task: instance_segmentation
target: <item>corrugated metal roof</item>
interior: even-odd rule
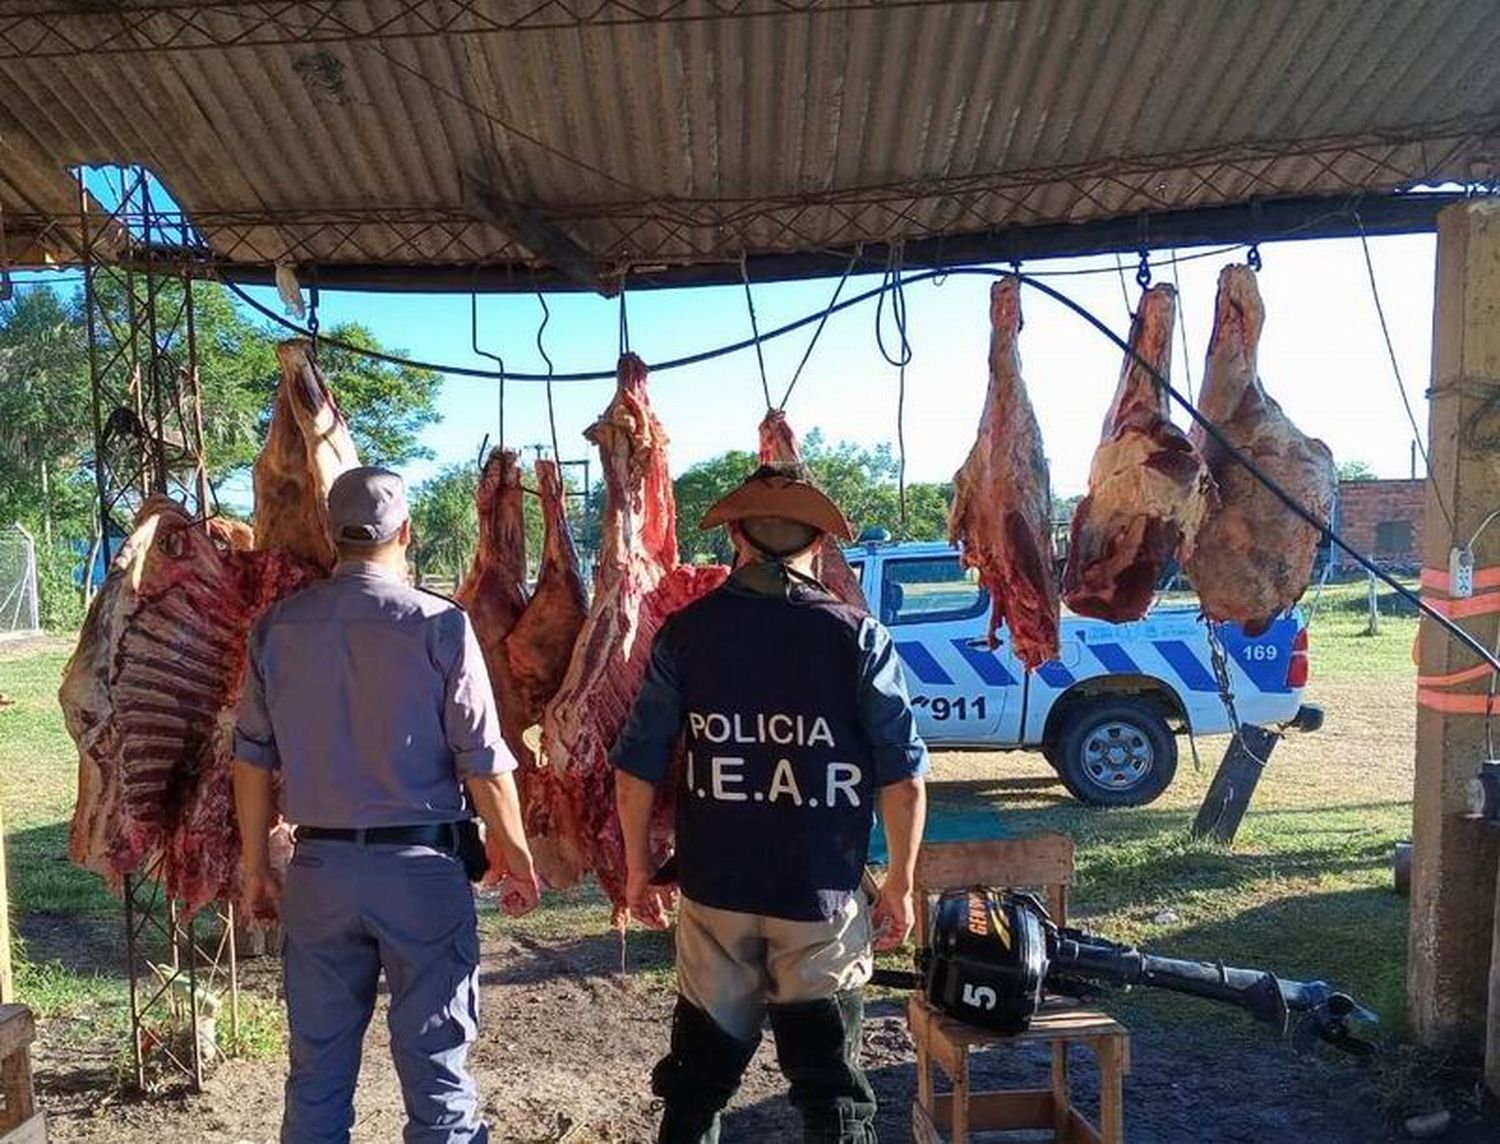
[[[66,171],[77,164],[143,163],[160,176],[221,260],[263,264],[285,258],[328,265],[547,265],[575,256],[601,277],[642,265],[736,264],[740,259],[1240,202],[1493,178],[1500,163],[1500,20],[1493,0],[1172,0],[961,2],[850,0],[527,0],[489,5],[442,0],[275,2],[59,4],[0,4],[0,201],[12,236],[76,214],[78,194]]]

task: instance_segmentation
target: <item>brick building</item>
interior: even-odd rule
[[[1334,526],[1352,546],[1384,565],[1400,569],[1415,569],[1421,566],[1422,530],[1426,501],[1426,481],[1421,479],[1342,480],[1339,485]],[[1346,553],[1336,549],[1339,570],[1351,570],[1357,567]]]

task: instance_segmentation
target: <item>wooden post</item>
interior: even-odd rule
[[[1201,805],[1191,831],[1193,838],[1209,837],[1226,845],[1232,843],[1267,762],[1280,736],[1257,726],[1243,724],[1232,738]]]
[[[0,895],[4,895],[0,902],[0,1005],[14,1003],[16,999],[14,992],[11,951],[10,912],[9,891],[5,849],[5,834],[2,815],[0,815]]]
[[[1491,962],[1488,986],[1488,1015],[1485,1058],[1485,1077],[1487,1086],[1492,1093],[1500,1095],[1500,885],[1497,885],[1497,897],[1495,903],[1493,933],[1491,943]],[[1500,832],[1492,829],[1492,833],[1500,834]]]
[[[1378,636],[1380,632],[1380,620],[1378,602],[1377,582],[1373,573],[1368,574],[1368,614],[1367,627],[1364,634],[1368,636]]]
[[[1489,973],[1500,835],[1466,816],[1468,781],[1476,776],[1485,757],[1484,681],[1418,689],[1408,981],[1409,1016],[1421,1042],[1478,1051],[1485,1039],[1486,1020],[1492,1036],[1500,1013],[1489,1009]],[[1431,470],[1424,524],[1424,567],[1447,572],[1451,547],[1465,543],[1500,500],[1500,218],[1500,199],[1476,199],[1449,207],[1439,215],[1433,373],[1429,429]],[[1475,657],[1426,617],[1419,631],[1419,676],[1432,678],[1472,668]],[[1490,527],[1474,545],[1476,572],[1500,567],[1500,527]],[[1483,610],[1462,621],[1487,646],[1495,643],[1497,615]],[[1446,595],[1429,587],[1428,595],[1441,601]]]

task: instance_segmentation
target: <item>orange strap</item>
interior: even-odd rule
[[[1438,688],[1454,686],[1471,681],[1487,678],[1494,670],[1487,664],[1480,664],[1475,666],[1445,675],[1429,676],[1418,676],[1417,685],[1423,688]]]
[[[1439,599],[1424,596],[1424,602],[1440,614],[1455,619],[1500,613],[1500,592],[1490,592],[1468,598],[1452,600]]]
[[[1486,695],[1469,693],[1448,693],[1419,687],[1417,699],[1419,705],[1440,713],[1455,714],[1485,715],[1490,705],[1490,700]],[[1500,713],[1500,695],[1493,704]]]

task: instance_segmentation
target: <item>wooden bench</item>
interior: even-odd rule
[[[43,1114],[36,1110],[29,1051],[35,1035],[35,1028],[31,1012],[24,1006],[13,1004],[0,1005],[0,1098],[4,1101],[0,1113],[0,1144],[45,1144],[46,1134]]]
[[[1048,999],[1025,1033],[1007,1036],[966,1025],[938,1011],[918,992],[908,1000],[908,1024],[917,1049],[918,1091],[913,1110],[913,1135],[918,1144],[941,1144],[945,1132],[953,1144],[969,1144],[973,1131],[1051,1130],[1053,1140],[1084,1144],[1123,1144],[1123,1075],[1129,1071],[1129,1030],[1105,1014],[1062,999]],[[924,845],[919,853],[916,876],[918,946],[925,949],[930,942],[930,901],[940,891],[978,886],[1023,887],[1044,889],[1054,921],[1065,925],[1068,888],[1073,881],[1073,844],[1065,835],[1049,834],[1020,839]],[[974,1092],[971,1085],[970,1059],[972,1052],[1038,1042],[1051,1045],[1051,1080],[1048,1088]],[[1100,1115],[1096,1126],[1073,1106],[1068,1063],[1069,1046],[1083,1046],[1096,1053],[1100,1080]],[[936,1094],[932,1068],[939,1068],[951,1082],[951,1093]]]

